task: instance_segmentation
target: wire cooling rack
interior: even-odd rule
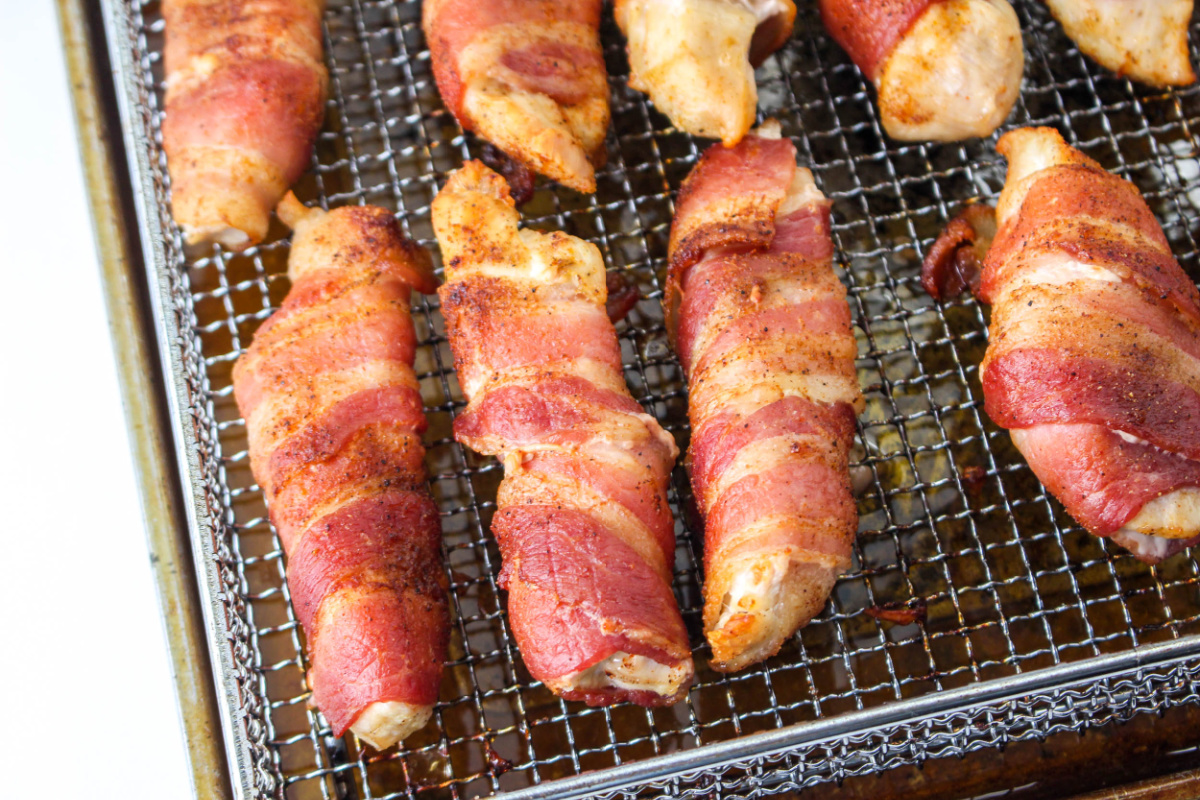
[[[500,560],[488,530],[501,468],[452,442],[451,421],[463,405],[435,296],[416,300],[417,370],[430,422],[428,464],[442,519],[453,615],[451,654],[433,722],[399,749],[379,753],[332,734],[324,719],[308,706],[303,638],[288,598],[281,548],[248,467],[245,430],[230,392],[231,365],[286,293],[287,234],[277,222],[265,243],[244,253],[185,252],[168,213],[170,190],[161,147],[163,26],[158,2],[105,0],[104,9],[162,354],[235,792],[245,798],[471,798],[508,791],[524,796],[754,797],[1200,701],[1200,571],[1190,553],[1149,568],[1080,529],[1044,491],[1008,440],[984,415],[977,368],[986,344],[986,310],[969,297],[938,305],[923,294],[918,281],[920,257],[962,200],[996,196],[1005,176],[990,139],[954,145],[901,144],[884,138],[868,84],[824,33],[812,2],[802,0],[795,36],[759,70],[760,115],[776,117],[833,205],[833,236],[857,326],[859,378],[867,400],[855,456],[861,521],[851,570],[838,582],[827,609],[766,663],[729,676],[710,671],[700,623],[700,535],[685,475],[676,469],[670,498],[679,521],[674,583],[695,650],[698,679],[684,702],[668,709],[592,708],[559,700],[529,676],[514,645],[496,582]],[[323,24],[332,95],[313,161],[296,194],[327,207],[365,202],[394,208],[408,234],[437,253],[429,218],[431,200],[448,173],[479,153],[479,141],[464,135],[438,99],[419,22],[419,3],[402,0],[330,0]],[[608,18],[603,31],[614,118],[594,197],[543,184],[522,211],[527,225],[564,230],[598,245],[609,267],[637,283],[642,299],[619,329],[627,379],[636,398],[686,445],[686,386],[661,324],[661,282],[674,194],[706,144],[678,132],[627,84],[622,39]],[[1200,123],[1200,88],[1156,92],[1112,76],[1080,56],[1037,2],[1017,2],[1027,49],[1026,83],[1008,126],[1055,125],[1070,142],[1142,188],[1186,271],[1196,276],[1200,178],[1193,128]],[[875,620],[863,610],[891,603],[927,607],[925,619],[907,625]]]

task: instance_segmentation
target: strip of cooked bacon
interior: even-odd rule
[[[433,221],[448,279],[439,291],[459,381],[470,404],[454,425],[456,439],[480,453],[499,457],[505,470],[492,527],[504,557],[500,583],[508,592],[508,619],[530,673],[558,695],[599,705],[625,700],[648,706],[670,704],[684,696],[694,674],[688,639],[670,584],[674,551],[673,519],[665,493],[677,450],[672,438],[632,399],[624,382],[618,340],[606,312],[605,268],[597,247],[565,234],[518,230],[519,217],[503,178],[473,160],[452,175],[433,203]]]
[[[604,141],[609,120],[608,85],[599,37],[602,0],[428,0],[423,5],[423,27],[432,58],[433,72],[444,103],[464,129],[474,131],[522,165],[581,192],[595,192],[595,168],[605,161]]]
[[[629,86],[648,94],[656,107],[680,129],[691,134],[721,139],[728,146],[734,145],[749,131],[755,120],[757,101],[754,68],[789,39],[797,10],[793,0],[615,0],[615,22],[627,37],[630,67]]]
[[[238,251],[259,242],[267,233],[271,211],[308,165],[314,140],[323,121],[327,74],[322,58],[320,19],[324,0],[164,0],[166,93],[163,143],[172,184],[172,212],[189,244],[216,242]]]
[[[1137,189],[1070,147],[1054,129],[1028,128],[1005,134],[997,147],[1009,160],[1008,176],[997,210],[999,229],[985,262],[980,295],[993,305],[989,344],[981,372],[987,413],[1010,434],[1038,477],[1084,527],[1098,536],[1110,536],[1152,564],[1198,539],[1200,527],[1200,295],[1174,259],[1164,234]]]
[[[297,616],[307,636],[312,696],[338,736],[348,729],[379,750],[389,746],[426,724],[437,696],[448,645],[449,621],[441,562],[439,514],[426,485],[421,438],[426,422],[414,372],[415,333],[409,313],[410,289],[428,293],[435,289],[428,253],[403,236],[390,212],[373,206],[346,207],[329,212],[306,208],[290,193],[277,209],[281,219],[295,230],[289,263],[292,287],[280,310],[265,322],[233,370],[235,397],[247,425],[251,468],[262,490],[288,558],[287,579]]]
[[[672,230],[666,301],[668,327],[689,382],[692,437],[688,460],[693,489],[705,523],[704,626],[718,670],[737,670],[777,653],[784,640],[823,608],[837,576],[848,567],[858,514],[851,490],[848,457],[855,433],[855,414],[864,406],[855,371],[856,344],[844,288],[833,272],[828,203],[814,184],[809,170],[797,168],[795,146],[766,124],[733,148],[710,147],[682,186]]]
[[[970,289],[973,294],[978,293],[982,277],[983,263],[996,232],[995,208],[983,203],[971,203],[946,226],[926,255],[922,265],[921,282],[926,292],[936,300],[946,300],[958,296],[965,289]]]
[[[1197,79],[1190,62],[1187,35],[1193,9],[1193,0],[1153,0],[1149,2],[1134,0],[1046,0],[1047,6],[1082,52],[1114,72],[1155,87],[1182,86],[1194,83]]]
[[[1024,65],[1024,54],[1018,18],[1007,0],[819,0],[826,28],[878,90],[880,115],[886,132],[895,139],[952,141],[990,135],[1008,115],[1018,96]]]

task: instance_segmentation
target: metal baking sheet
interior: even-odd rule
[[[697,656],[698,678],[686,701],[668,709],[592,708],[559,700],[529,677],[513,644],[496,583],[500,555],[488,532],[500,467],[461,449],[449,436],[453,417],[463,406],[435,297],[417,300],[418,372],[430,422],[428,467],[442,514],[454,623],[451,657],[433,723],[400,748],[378,753],[332,734],[321,716],[308,707],[302,637],[288,599],[282,552],[247,464],[245,431],[230,392],[231,364],[286,293],[287,234],[277,222],[265,243],[244,253],[185,251],[169,215],[170,188],[161,147],[163,27],[158,2],[102,0],[178,463],[235,795],[247,798],[428,798],[614,796],[755,797],[1197,702],[1200,677],[1200,570],[1190,553],[1151,569],[1080,529],[1038,483],[1004,434],[983,414],[977,367],[986,344],[986,309],[969,298],[938,305],[922,294],[917,279],[921,254],[963,199],[996,196],[1005,175],[990,139],[955,145],[898,144],[882,136],[870,87],[823,31],[812,2],[802,2],[794,39],[759,70],[760,114],[778,118],[833,205],[833,238],[858,328],[860,382],[867,399],[856,454],[861,522],[852,569],[839,581],[828,608],[767,663],[727,677],[708,669],[699,616],[701,543],[685,475],[677,469],[670,498],[679,519],[675,585]],[[420,3],[401,0],[330,0],[323,22],[332,93],[311,170],[296,187],[300,198],[330,206],[366,202],[394,208],[408,234],[437,252],[429,221],[429,203],[450,170],[479,153],[479,142],[459,129],[438,98],[419,24]],[[674,193],[706,144],[678,132],[628,85],[620,35],[608,20],[603,33],[612,89],[613,122],[595,196],[584,196],[543,183],[523,212],[527,224],[586,237],[641,290],[641,301],[619,330],[631,391],[686,445],[686,388],[662,327],[660,288]],[[1200,179],[1193,129],[1200,121],[1200,88],[1154,91],[1108,74],[1079,55],[1038,2],[1017,2],[1027,49],[1026,84],[1009,126],[1053,124],[1076,146],[1141,187],[1187,272],[1196,277]],[[919,600],[928,604],[924,622],[903,626],[874,620],[864,608]]]

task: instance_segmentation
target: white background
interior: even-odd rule
[[[191,793],[174,693],[133,474],[86,199],[54,3],[49,0],[0,0],[0,323],[0,634],[0,690],[4,699],[0,735],[1,795],[14,798],[187,798]]]

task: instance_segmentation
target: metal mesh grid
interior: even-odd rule
[[[451,656],[434,722],[399,750],[377,753],[333,737],[322,717],[307,707],[302,636],[289,603],[281,548],[248,467],[244,426],[232,398],[229,373],[234,360],[286,293],[287,233],[276,223],[266,243],[243,254],[185,252],[169,219],[164,159],[157,145],[162,105],[162,23],[157,2],[126,1],[131,27],[129,43],[141,69],[141,103],[158,197],[150,212],[161,217],[196,438],[212,519],[241,709],[257,791],[292,798],[475,797],[775,729],[1200,632],[1200,570],[1190,554],[1151,569],[1085,533],[1046,494],[1004,434],[983,415],[977,367],[986,344],[986,311],[971,298],[938,305],[922,294],[917,278],[922,251],[965,198],[997,195],[1005,174],[989,140],[958,145],[903,145],[884,139],[867,82],[822,31],[813,3],[802,3],[794,39],[759,70],[760,112],[780,119],[833,206],[833,235],[859,331],[858,373],[867,400],[856,458],[861,522],[852,570],[839,581],[828,608],[767,663],[728,677],[709,670],[700,627],[699,536],[685,475],[677,469],[670,498],[679,518],[675,586],[696,651],[698,675],[687,701],[669,709],[597,708],[562,702],[530,679],[513,644],[495,582],[500,554],[487,533],[501,469],[461,448],[449,437],[453,415],[463,406],[435,297],[416,300],[417,370],[430,422],[428,464],[442,516],[454,622]],[[323,22],[332,98],[313,161],[296,194],[327,206],[366,202],[395,208],[407,233],[435,251],[428,206],[447,173],[478,153],[478,141],[463,134],[439,101],[419,26],[419,3],[404,0],[331,0]],[[609,266],[637,282],[642,300],[618,330],[633,395],[686,445],[686,399],[682,374],[667,345],[658,302],[674,193],[702,150],[628,87],[620,35],[608,20],[603,33],[614,105],[608,162],[591,197],[543,185],[522,212],[527,225],[561,229],[596,243]],[[1080,56],[1038,3],[1015,2],[1025,30],[1026,80],[1010,126],[1056,125],[1074,145],[1141,187],[1186,270],[1196,276],[1200,175],[1192,130],[1200,118],[1200,88],[1155,92],[1109,75]],[[787,787],[780,763],[752,767],[733,783],[699,781],[700,791],[746,795]],[[811,775],[805,784],[884,766],[886,761],[842,745],[813,757],[835,766]],[[875,621],[863,608],[918,598],[929,605],[925,622],[904,626]],[[1196,696],[1189,673],[1171,678],[1189,703]],[[1004,729],[1015,737],[1034,715],[1019,713]]]

